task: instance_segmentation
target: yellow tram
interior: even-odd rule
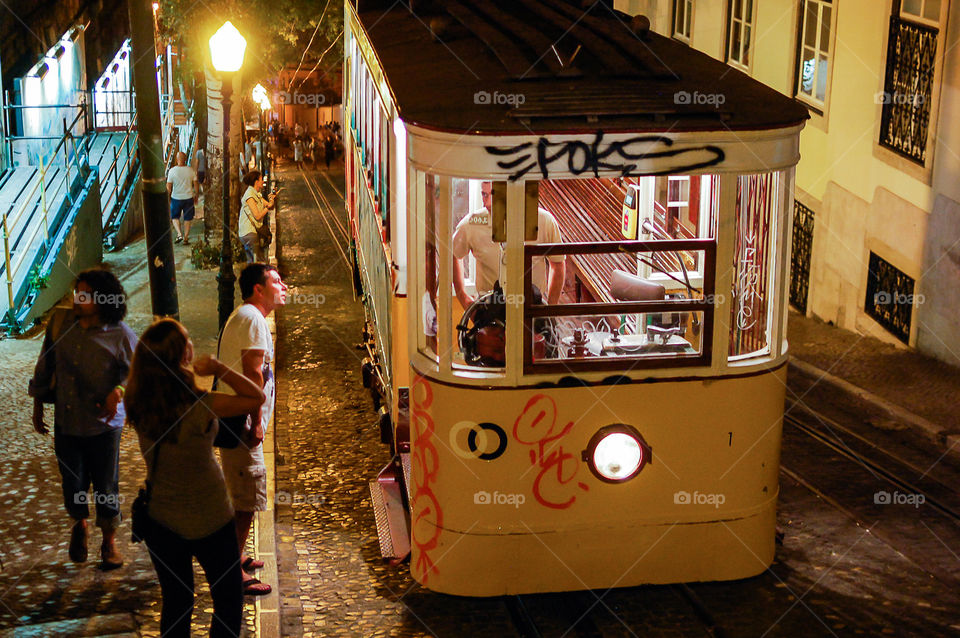
[[[380,406],[382,435],[393,457],[370,487],[384,557],[409,561],[414,578],[432,591],[479,596],[741,578],[765,571],[773,559],[787,347],[785,329],[794,171],[805,108],[709,56],[650,32],[645,18],[624,16],[601,1],[584,10],[578,1],[542,0],[414,3],[414,10],[376,0],[346,3],[344,88],[347,197],[359,291],[367,311],[365,379]]]

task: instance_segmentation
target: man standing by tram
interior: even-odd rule
[[[505,253],[502,244],[493,241],[491,219],[493,188],[492,182],[486,181],[481,184],[482,208],[463,218],[457,225],[453,235],[453,284],[459,302],[465,310],[476,300],[466,292],[465,286],[462,259],[472,252],[476,261],[475,285],[478,297],[493,290],[495,282],[501,281],[504,274]],[[533,259],[532,281],[544,297],[544,301],[555,305],[559,300],[565,276],[565,256],[560,255]],[[553,214],[541,207],[538,211],[538,228],[536,241],[526,243],[559,243],[563,241],[559,226]]]

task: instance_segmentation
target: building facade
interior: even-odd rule
[[[960,366],[960,179],[960,129],[955,116],[960,108],[960,0],[617,0],[616,8],[629,14],[646,14],[654,31],[712,55],[806,105],[812,116],[801,137],[801,161],[797,168],[793,265],[791,300],[799,310],[853,331],[915,348],[950,363]]]

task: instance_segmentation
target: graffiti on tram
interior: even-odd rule
[[[570,442],[567,438],[575,425],[572,420],[559,429],[555,401],[547,395],[537,394],[529,400],[514,424],[512,437],[520,443],[529,446],[529,457],[531,465],[540,470],[533,482],[533,495],[541,505],[554,509],[567,509],[576,502],[576,489],[587,491],[590,487],[581,481],[574,482],[580,465],[577,456],[568,449]]]
[[[577,140],[556,142],[542,136],[536,143],[530,142],[508,147],[486,146],[485,150],[490,155],[503,158],[496,163],[500,168],[513,171],[509,178],[512,183],[535,169],[539,170],[543,179],[549,179],[550,170],[562,170],[564,161],[568,171],[577,177],[588,172],[599,178],[601,171],[617,171],[622,176],[639,175],[641,163],[662,160],[654,170],[645,167],[641,174],[650,175],[679,174],[720,164],[726,158],[722,148],[710,145],[680,148],[671,148],[674,142],[671,138],[660,135],[641,135],[618,141],[604,142],[604,131],[597,131],[592,142]]]

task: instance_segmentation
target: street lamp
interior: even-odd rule
[[[223,129],[223,155],[222,178],[223,203],[222,218],[222,236],[220,262],[220,271],[217,278],[219,299],[218,307],[219,319],[219,328],[222,329],[233,310],[235,276],[233,272],[232,249],[229,212],[230,208],[230,151],[229,147],[230,125],[230,115],[233,75],[242,65],[246,43],[243,37],[229,20],[209,39],[212,64],[220,74],[222,83]]]
[[[259,82],[254,88],[252,92],[253,101],[259,105],[259,131],[260,143],[259,147],[260,153],[260,167],[261,174],[266,174],[265,168],[268,164],[268,158],[265,146],[265,128],[264,113],[270,109],[271,105],[266,90]]]

